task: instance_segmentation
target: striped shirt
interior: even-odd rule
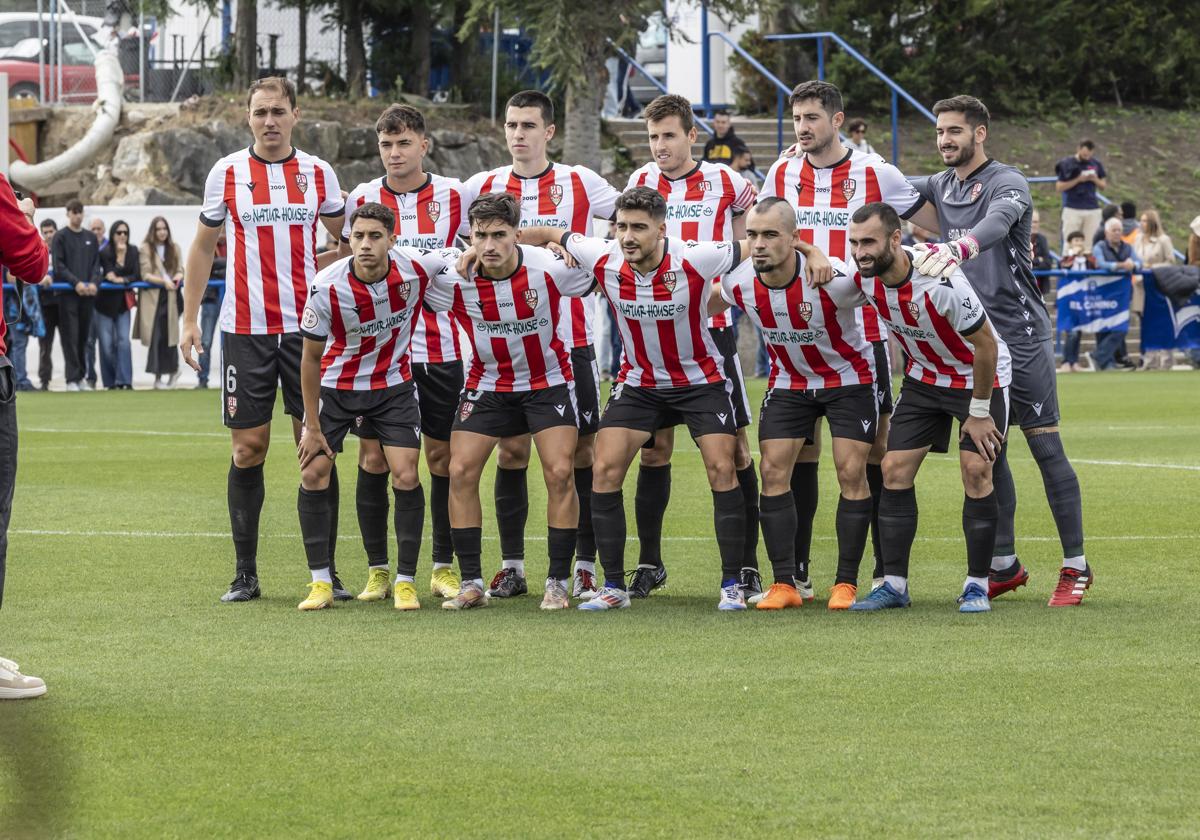
[[[309,287],[316,273],[317,236],[320,216],[335,217],[342,214],[344,206],[336,176],[327,162],[297,149],[281,161],[269,162],[257,157],[249,147],[218,160],[207,177],[200,222],[215,228],[224,223],[228,245],[225,294],[220,315],[220,330],[240,334],[275,334],[297,332]]]

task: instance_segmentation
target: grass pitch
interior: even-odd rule
[[[961,616],[953,604],[965,572],[960,525],[961,488],[954,457],[931,456],[917,481],[921,520],[912,573],[913,609],[882,614],[830,614],[822,605],[834,572],[833,516],[837,492],[831,464],[824,466],[814,561],[819,601],[782,614],[719,614],[710,498],[698,454],[681,442],[665,534],[670,588],[617,614],[542,614],[537,594],[463,615],[444,612],[427,596],[429,565],[423,558],[418,581],[425,609],[400,615],[387,604],[351,604],[311,615],[296,611],[307,577],[295,512],[296,467],[286,424],[268,461],[260,559],[264,598],[247,606],[216,602],[233,572],[224,492],[228,445],[215,392],[20,394],[21,457],[10,539],[8,591],[0,618],[0,651],[47,680],[50,692],[40,700],[0,705],[0,837],[531,836],[1200,836],[1197,614],[1187,585],[1194,579],[1200,461],[1197,375],[1148,373],[1063,376],[1064,438],[1083,485],[1089,557],[1098,580],[1081,609],[1046,609],[1061,556],[1037,471],[1023,441],[1011,447],[1019,498],[1018,547],[1032,585],[998,600],[989,616]],[[344,456],[339,571],[353,589],[366,579],[353,508],[353,443]],[[544,572],[544,498],[532,471],[528,575],[533,589]],[[487,489],[484,536],[494,535]]]

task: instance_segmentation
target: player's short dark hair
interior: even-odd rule
[[[861,118],[855,118],[846,123],[846,133],[853,133],[860,130],[865,132],[867,129],[867,124],[865,120]]]
[[[497,221],[514,228],[519,227],[520,219],[520,208],[515,198],[507,192],[499,192],[482,194],[471,203],[468,212],[468,220],[472,227],[487,222]]]
[[[288,78],[273,76],[258,79],[251,83],[248,90],[246,102],[247,109],[249,109],[251,100],[254,94],[261,90],[268,90],[280,93],[286,96],[292,109],[297,108],[297,96],[295,84]]]
[[[1091,139],[1085,138],[1080,140],[1078,144],[1078,148],[1085,148],[1090,151],[1094,151],[1095,147],[1095,143]]]
[[[616,211],[640,211],[648,213],[655,222],[663,222],[666,218],[666,205],[665,200],[659,192],[648,187],[640,186],[626,190],[618,198],[615,205]]]
[[[39,230],[49,227],[56,231],[57,231],[58,227],[57,223],[51,218],[46,218],[41,221],[39,225]]]
[[[643,110],[642,117],[646,122],[659,121],[672,116],[678,117],[685,133],[695,127],[695,122],[691,104],[686,98],[675,94],[663,94],[652,100]]]
[[[73,198],[66,203],[65,208],[66,212],[71,213],[84,213],[84,206],[81,200],[77,198]]]
[[[990,124],[990,113],[982,101],[975,97],[967,95],[959,95],[946,99],[940,100],[934,104],[932,111],[935,116],[948,112],[962,113],[973,130],[982,125],[987,128]]]
[[[844,110],[842,94],[837,86],[825,81],[815,80],[809,80],[796,85],[793,89],[789,99],[789,108],[800,102],[814,99],[819,101],[824,111],[831,117],[835,114]]]
[[[901,228],[901,221],[894,208],[883,202],[871,202],[860,207],[851,217],[851,221],[856,224],[862,224],[874,218],[880,219],[885,229],[885,236],[889,237]]]
[[[378,202],[368,202],[355,209],[350,218],[351,229],[357,220],[362,219],[380,222],[390,234],[394,230],[395,216],[391,209]]]
[[[376,122],[375,127],[377,134],[385,134],[402,133],[405,129],[422,136],[426,134],[425,120],[421,112],[412,105],[393,103],[384,110]]]
[[[794,231],[796,227],[796,218],[794,209],[789,202],[782,198],[775,196],[771,196],[757,201],[749,211],[753,213],[760,214],[774,210],[780,205],[784,205],[788,212],[785,214],[789,221],[789,229]]]
[[[1081,230],[1074,230],[1067,235],[1067,240],[1069,241],[1077,238],[1080,239],[1084,239],[1086,234]]]
[[[539,108],[545,125],[549,126],[554,124],[555,117],[553,101],[545,93],[535,90],[524,90],[513,95],[506,103],[506,108],[520,108],[535,107]]]

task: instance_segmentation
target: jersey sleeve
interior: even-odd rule
[[[758,194],[758,199],[781,197],[776,190],[776,184],[781,169],[786,168],[788,160],[787,158],[781,158],[772,164],[767,173],[762,187]]]
[[[739,173],[729,168],[727,174],[730,178],[735,194],[733,205],[735,212],[743,213],[749,210],[757,200],[757,191],[752,183]]]
[[[451,266],[446,266],[439,272],[431,276],[425,295],[423,303],[425,308],[435,312],[448,311],[453,305],[456,283],[461,279]]]
[[[740,256],[738,242],[708,242],[690,241],[685,243],[683,258],[703,276],[709,279],[718,277],[728,272],[738,264]]]
[[[738,284],[731,274],[726,274],[721,277],[720,284],[720,293],[723,300],[732,306],[738,306],[734,290]]]
[[[908,219],[918,211],[927,199],[909,182],[893,164],[886,163],[874,167],[883,202],[891,206],[901,218]]]
[[[939,312],[945,317],[959,334],[969,336],[983,326],[987,319],[982,303],[964,273],[958,268],[948,283],[944,281],[937,286],[937,294],[934,303]]]
[[[223,224],[228,212],[224,194],[228,164],[217,163],[210,171],[206,179],[203,202],[200,215],[201,222],[210,227],[217,227]]]
[[[325,341],[330,333],[331,312],[330,301],[331,287],[326,283],[320,282],[325,272],[321,272],[310,290],[300,324],[300,332],[305,338],[317,341]]]
[[[590,203],[592,216],[596,218],[609,219],[614,215],[616,202],[621,193],[601,176],[587,167],[578,166],[573,169],[582,181]]]
[[[331,165],[324,161],[320,161],[319,165],[323,173],[325,192],[324,200],[318,209],[319,215],[327,217],[335,217],[344,213],[346,205],[341,196],[341,188],[336,175]]]
[[[935,186],[932,182],[934,176],[919,176],[905,178],[924,201],[933,201],[935,196]]]
[[[564,234],[560,242],[563,248],[580,263],[580,267],[590,275],[598,263],[608,250],[608,242],[597,237],[589,237],[577,234]]]
[[[853,280],[853,273],[843,261],[835,258],[829,258],[833,268],[833,280],[822,288],[827,292],[839,308],[858,308],[870,303],[867,297]]]
[[[341,237],[342,242],[348,243],[351,229],[351,216],[356,209],[366,202],[363,190],[363,185],[358,185],[349,195],[346,200],[345,207],[345,217]]]
[[[1010,230],[1031,207],[1031,197],[1025,179],[1014,171],[1005,173],[995,180],[989,193],[987,210],[983,219],[971,229],[970,233],[976,240],[981,251],[1004,241],[1008,236]]]
[[[555,284],[561,294],[568,297],[583,297],[590,293],[595,287],[596,283],[592,273],[581,266],[574,268],[569,268],[560,256],[556,256],[552,275]]]

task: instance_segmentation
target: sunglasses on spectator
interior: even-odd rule
[[[114,232],[114,235],[124,235],[128,236],[130,231],[126,230],[118,230]]]

